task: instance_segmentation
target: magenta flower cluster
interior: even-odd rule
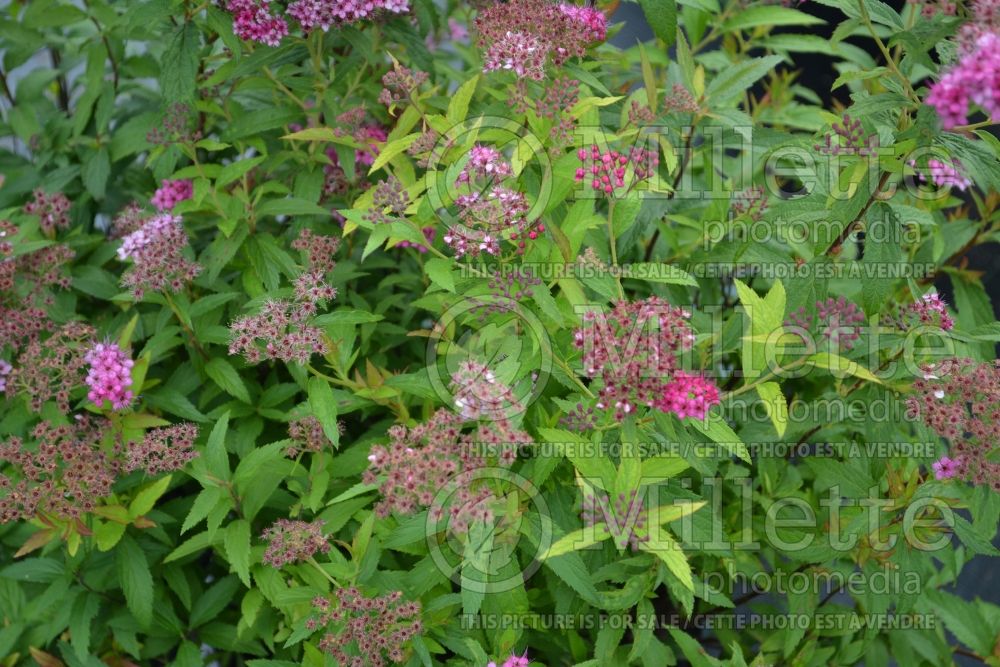
[[[165,179],[156,191],[151,199],[151,203],[160,211],[168,211],[173,209],[176,205],[182,201],[192,198],[193,194],[193,186],[192,181],[185,179],[171,180]]]
[[[519,656],[512,653],[499,667],[529,667],[530,661],[527,656],[527,650],[521,655]],[[494,661],[490,661],[485,667],[497,667],[497,663]]]
[[[296,0],[288,4],[286,14],[299,23],[306,35],[316,29],[326,32],[331,28],[367,18],[379,11],[402,13],[409,11],[409,0]],[[269,0],[228,0],[225,7],[233,16],[233,32],[241,39],[259,42],[271,46],[278,46],[283,38],[289,34],[289,27],[286,18],[273,12]]]
[[[85,381],[89,388],[88,399],[100,407],[107,401],[111,403],[114,410],[121,410],[128,407],[133,399],[131,370],[135,362],[115,343],[96,343],[84,357],[89,366]]]
[[[674,306],[655,295],[639,302],[618,301],[610,312],[588,311],[583,315],[583,325],[574,332],[574,343],[582,354],[581,361],[585,376],[601,379],[597,407],[603,410],[614,410],[615,419],[620,420],[640,407],[654,407],[663,396],[665,387],[672,381],[679,369],[677,355],[692,345],[695,337],[687,322],[691,312]]]
[[[931,182],[938,187],[954,187],[963,191],[972,185],[971,181],[959,170],[960,164],[957,159],[951,164],[932,158],[928,160],[927,172],[917,171],[917,178],[923,183]],[[911,160],[909,165],[916,167],[915,161]]]
[[[233,16],[233,30],[235,35],[241,39],[258,42],[271,46],[278,46],[283,38],[288,34],[288,25],[283,17],[273,14],[270,7],[270,0],[228,0],[226,8]]]
[[[648,178],[654,174],[659,163],[657,152],[635,147],[627,153],[622,153],[616,150],[603,151],[594,143],[589,151],[583,148],[578,150],[577,156],[583,166],[576,170],[575,177],[576,182],[589,181],[590,186],[595,190],[609,196],[613,195],[618,188],[626,187],[626,178],[630,169],[633,176],[628,179],[628,190],[637,183]]]
[[[714,382],[702,376],[679,371],[674,376],[672,380],[663,387],[662,394],[655,403],[655,407],[665,412],[672,412],[680,418],[692,417],[698,419],[704,419],[709,409],[720,402],[720,397],[718,389]]]
[[[943,75],[937,83],[933,85],[926,99],[927,104],[935,108],[946,130],[968,123],[969,103],[976,103],[990,118],[1000,118],[1000,34],[988,32],[980,35],[954,66]]]

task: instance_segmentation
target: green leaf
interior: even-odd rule
[[[774,55],[764,57],[752,58],[728,68],[713,79],[706,89],[706,96],[715,105],[722,105],[740,96],[758,80],[772,70],[779,63],[783,60],[783,56]]]
[[[737,456],[748,463],[752,463],[749,451],[740,438],[718,413],[710,413],[705,420],[689,420],[688,422],[697,430],[730,453]]]
[[[225,441],[229,423],[230,412],[226,411],[214,426],[208,438],[204,460],[209,470],[220,479],[228,481],[231,475],[228,456]]]
[[[787,427],[788,421],[788,410],[787,403],[779,385],[777,382],[767,382],[757,386],[757,391],[773,424],[778,435],[783,436]]]
[[[225,492],[221,487],[215,486],[211,486],[203,489],[196,497],[185,519],[181,528],[181,534],[186,532],[196,525],[202,520],[205,519],[222,498],[226,496]]]
[[[230,395],[244,402],[249,404],[251,400],[247,389],[238,373],[226,359],[217,357],[210,360],[205,366],[205,370],[209,377],[222,389]]]
[[[669,47],[673,44],[677,34],[677,9],[675,0],[638,0],[640,4],[648,22],[655,35]]]
[[[738,12],[732,17],[725,21],[722,27],[723,32],[730,32],[760,26],[797,25],[809,25],[824,24],[823,20],[795,9],[779,6],[759,5],[746,8]]]
[[[570,532],[553,543],[538,559],[544,560],[586,548],[611,537],[611,533],[605,523],[598,523],[593,526],[583,528]]]
[[[660,526],[650,526],[650,537],[648,541],[640,543],[640,549],[654,554],[664,562],[669,570],[686,589],[693,591],[694,587],[691,568],[683,551],[678,543],[670,535],[667,531]]]
[[[456,293],[455,282],[452,273],[452,269],[454,265],[454,260],[442,258],[434,258],[427,261],[424,266],[425,271],[432,282],[452,293]]]
[[[283,215],[287,216],[312,215],[327,217],[331,216],[331,211],[305,199],[293,197],[268,200],[255,208],[257,217]]]
[[[234,576],[228,576],[221,579],[202,594],[195,602],[192,608],[188,625],[193,628],[203,625],[214,618],[226,608],[239,588],[240,581]]]
[[[116,564],[119,582],[126,599],[127,606],[129,610],[143,627],[148,627],[152,621],[153,611],[153,580],[146,557],[142,550],[131,536],[125,535],[116,548]]]
[[[187,101],[193,97],[196,87],[199,60],[200,44],[199,32],[194,22],[187,22],[175,31],[161,60],[160,87],[165,101],[170,102]]]
[[[387,164],[395,157],[408,149],[420,135],[419,133],[413,133],[386,143],[381,149],[369,170],[369,174],[373,173]]]
[[[480,78],[479,74],[476,75],[461,85],[450,100],[447,112],[447,119],[451,125],[455,125],[465,120],[467,116],[470,102],[474,94]]]
[[[252,158],[242,159],[237,160],[223,167],[217,178],[215,184],[217,188],[221,188],[238,179],[265,160],[267,156],[257,156]]]
[[[114,548],[124,535],[126,529],[126,525],[115,521],[98,521],[93,529],[93,534],[99,550],[105,552]]]
[[[94,199],[99,200],[104,198],[111,165],[109,155],[107,149],[101,148],[90,156],[90,157],[83,166],[82,177],[84,185]]]
[[[808,361],[820,367],[831,371],[835,377],[841,378],[849,375],[880,384],[884,384],[880,379],[858,363],[835,354],[823,352],[808,357]]]
[[[351,324],[364,324],[377,322],[383,319],[383,316],[373,313],[347,308],[342,308],[333,312],[324,314],[317,317],[313,320],[314,325],[321,326]]]
[[[678,456],[672,454],[664,453],[652,457],[642,461],[641,466],[641,478],[644,480],[650,479],[665,480],[675,476],[686,470],[689,466],[688,462],[684,459]]]
[[[338,408],[332,389],[325,379],[318,377],[313,377],[309,379],[308,390],[309,403],[313,414],[321,422],[325,434],[335,447],[339,447],[339,430],[337,422]]]
[[[148,485],[135,496],[129,506],[129,516],[133,519],[147,514],[154,506],[157,500],[166,492],[169,487],[172,477],[170,474]]]
[[[770,366],[777,361],[777,349],[783,330],[783,322],[786,303],[786,297],[783,284],[779,281],[775,281],[766,297],[762,298],[752,289],[738,279],[734,283],[746,316],[750,322],[750,336],[744,336],[741,356],[744,378],[755,378],[768,371]]]
[[[691,275],[676,265],[663,263],[635,263],[628,266],[629,271],[624,277],[635,278],[657,283],[682,285],[687,286],[697,287],[698,283]]]
[[[224,548],[226,556],[238,576],[245,586],[252,587],[249,574],[251,541],[250,536],[250,523],[244,519],[239,519],[229,524],[226,528],[224,540]]]

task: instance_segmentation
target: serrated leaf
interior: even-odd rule
[[[167,490],[172,478],[171,474],[166,476],[148,485],[135,496],[129,506],[129,515],[132,520],[148,513],[154,506],[156,502]]]
[[[237,372],[228,361],[219,356],[210,360],[205,366],[205,370],[209,377],[222,389],[228,394],[244,402],[249,404],[251,400],[248,390]]]
[[[677,9],[675,0],[638,0],[640,4],[648,22],[654,33],[658,38],[665,42],[667,47],[672,46],[677,34]]]
[[[452,268],[455,260],[442,258],[434,258],[427,261],[424,265],[425,271],[432,282],[452,293],[456,291],[454,278],[452,274]]]
[[[250,589],[251,585],[249,570],[250,566],[250,552],[251,548],[250,535],[250,523],[244,519],[239,519],[229,524],[226,528],[223,546],[227,557],[234,570],[244,584]]]
[[[335,447],[339,447],[339,430],[337,422],[338,409],[336,399],[330,386],[325,379],[318,377],[312,377],[309,381],[308,388],[309,404],[313,414],[321,423],[324,433]]]
[[[153,611],[153,580],[145,554],[131,536],[125,535],[116,547],[116,566],[120,585],[125,596],[128,609],[143,627],[148,627],[152,621]]]

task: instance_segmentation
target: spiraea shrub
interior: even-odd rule
[[[1000,328],[988,288],[1000,225],[1000,5],[995,1],[589,0],[38,0],[7,2],[0,26],[0,665],[289,667],[656,667],[1000,664],[1000,605],[988,574],[1000,515]]]

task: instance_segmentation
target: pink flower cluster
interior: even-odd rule
[[[487,73],[495,71],[507,70],[512,72],[520,78],[527,78],[540,81],[545,78],[545,67],[547,52],[541,40],[533,34],[518,32],[508,32],[489,45],[483,57],[484,61],[483,71]]]
[[[408,0],[296,0],[288,5],[287,13],[300,23],[306,34],[317,28],[325,32],[334,27],[367,18],[377,11],[382,10],[393,13],[404,13],[410,10]]]
[[[720,396],[717,386],[711,381],[702,376],[683,372],[677,372],[671,381],[663,387],[663,393],[655,404],[656,409],[666,412],[672,412],[682,419],[688,417],[699,419],[705,419],[709,408],[720,403]]]
[[[921,183],[928,183],[928,173],[932,183],[939,187],[954,187],[963,191],[972,185],[971,181],[959,170],[960,162],[956,159],[952,165],[932,158],[928,162],[927,174],[918,170],[917,176]],[[915,161],[911,160],[909,165],[916,167]]]
[[[15,354],[44,331],[53,329],[55,325],[48,317],[46,308],[54,301],[48,287],[68,288],[71,281],[64,268],[76,254],[68,246],[54,243],[45,247],[26,251],[22,244],[27,241],[19,238],[20,228],[9,221],[0,220],[0,326],[0,349],[7,348]]]
[[[512,654],[499,666],[501,667],[529,667],[530,661],[527,656],[527,650],[525,653],[520,656]],[[497,667],[497,663],[491,660],[485,667]]]
[[[233,337],[230,342],[229,354],[242,354],[249,363],[257,363],[264,359],[277,359],[287,363],[294,361],[305,365],[313,354],[324,354],[328,349],[321,329],[310,323],[320,307],[337,296],[337,290],[325,281],[325,277],[336,265],[333,255],[341,245],[337,237],[318,235],[304,228],[291,246],[306,255],[306,270],[294,281],[293,298],[267,301],[258,314],[237,319],[230,327]]]
[[[521,412],[524,407],[506,384],[497,380],[492,370],[484,364],[471,360],[467,360],[459,365],[458,369],[451,377],[451,386],[454,397],[454,404],[463,419],[468,420],[486,419],[494,422],[508,419],[511,414]]]
[[[567,3],[557,4],[544,0],[511,0],[511,2],[493,4],[480,11],[475,21],[475,27],[478,34],[477,44],[483,50],[484,72],[504,70],[515,72],[518,76],[540,81],[545,78],[545,68],[548,63],[559,66],[571,57],[582,57],[589,46],[606,38],[606,17],[597,9],[572,5]]]
[[[933,85],[926,99],[926,103],[935,108],[946,130],[968,123],[969,102],[979,105],[990,118],[1000,118],[1000,33],[986,32],[977,37],[969,50],[960,57],[959,61]]]
[[[378,100],[388,108],[405,100],[412,100],[419,88],[430,77],[427,73],[417,70],[412,70],[394,61],[393,66],[381,79],[384,87],[380,93]]]
[[[165,213],[160,213],[142,222],[138,228],[125,236],[117,252],[118,256],[122,261],[131,260],[134,265],[123,275],[122,284],[132,288],[135,299],[141,299],[146,290],[178,292],[201,272],[201,267],[185,257],[183,253],[188,244],[188,239],[183,227],[181,217]]]
[[[403,602],[401,592],[395,591],[379,597],[366,597],[355,587],[337,589],[335,593],[337,605],[333,605],[330,599],[323,597],[313,598],[312,605],[318,616],[306,620],[306,628],[313,631],[324,627],[328,630],[318,644],[319,648],[330,655],[343,667],[385,667],[386,660],[397,664],[405,661],[407,642],[422,631],[420,616],[421,607],[419,602]]]
[[[295,457],[304,452],[318,453],[332,447],[332,443],[326,435],[321,423],[315,416],[309,415],[304,417],[291,420],[288,427],[289,438],[293,441],[286,450],[286,456]],[[338,431],[343,435],[344,427],[343,422],[337,421]]]
[[[511,165],[507,162],[499,151],[491,147],[477,144],[470,150],[468,161],[456,180],[456,184],[467,184],[474,175],[483,178],[493,178],[501,180],[511,175],[512,171]]]
[[[320,520],[309,522],[298,520],[279,519],[262,533],[261,538],[269,542],[261,561],[276,568],[292,563],[307,560],[317,552],[326,553],[331,549],[331,545],[322,532],[324,522]]]
[[[463,189],[463,193],[456,197],[455,203],[458,208],[457,220],[453,221],[443,240],[459,257],[467,255],[475,257],[481,254],[499,255],[504,241],[516,242],[518,253],[523,253],[528,245],[525,239],[535,240],[544,229],[543,225],[531,225],[526,218],[529,208],[527,200],[524,194],[503,184],[505,180],[513,176],[513,169],[496,148],[477,144],[470,151],[469,158],[456,180],[455,186]]]
[[[377,484],[382,497],[375,507],[376,515],[385,517],[392,513],[411,514],[422,508],[430,508],[430,517],[436,521],[448,518],[447,530],[458,534],[466,532],[473,522],[491,520],[493,503],[497,500],[488,486],[478,483],[476,472],[489,465],[510,465],[515,460],[518,447],[531,441],[528,434],[515,427],[506,416],[516,401],[509,388],[501,383],[481,365],[471,362],[453,376],[451,387],[457,406],[465,412],[462,416],[445,409],[437,410],[427,422],[408,428],[398,425],[389,428],[389,446],[374,446],[368,458],[370,464],[362,479],[368,484]],[[484,418],[471,432],[462,433],[465,421]],[[437,493],[448,490],[447,499],[442,502]]]
[[[937,480],[943,480],[952,478],[957,476],[961,468],[959,461],[951,458],[947,456],[943,456],[932,464],[932,469]]]
[[[193,194],[193,186],[192,181],[186,179],[170,180],[166,179],[161,182],[161,187],[157,189],[150,202],[160,211],[172,210],[179,202],[192,198]]]
[[[255,364],[265,359],[306,364],[313,354],[325,354],[328,349],[322,330],[310,323],[311,318],[317,314],[319,305],[336,297],[336,289],[326,284],[320,272],[305,272],[296,281],[294,299],[271,300],[265,303],[258,314],[244,317],[233,322],[230,328],[233,335],[229,348],[229,355],[242,354],[248,363]]]
[[[189,461],[198,455],[193,445],[198,434],[198,426],[192,423],[183,423],[166,427],[153,429],[146,432],[141,442],[131,445],[128,450],[124,468],[128,472],[141,469],[152,475],[179,470]]]
[[[87,353],[84,358],[89,367],[85,382],[89,386],[88,399],[101,408],[106,400],[111,403],[115,411],[127,408],[133,400],[131,370],[134,364],[131,358],[115,343],[97,343]]]
[[[284,18],[271,12],[270,0],[227,0],[226,8],[233,16],[233,30],[235,35],[241,39],[259,42],[274,47],[278,46],[283,38],[288,34],[288,25]]]
[[[951,457],[936,468],[934,472],[983,485],[989,485],[995,491],[1000,491],[1000,463],[993,461],[991,455],[1000,439],[1000,360],[989,362],[979,362],[966,358],[954,358],[922,367],[923,377],[916,380],[913,385],[914,395],[907,399],[908,416],[918,418],[940,436],[950,441]]]
[[[954,327],[954,321],[947,310],[947,305],[937,293],[927,293],[901,311],[900,324],[905,330],[918,326],[927,326],[936,327],[948,331]]]
[[[68,213],[70,206],[69,200],[61,193],[55,193],[49,196],[43,189],[36,189],[33,193],[34,201],[26,203],[23,209],[26,214],[38,216],[41,230],[47,234],[53,233],[56,229],[67,228],[70,222]]]
[[[50,522],[53,517],[64,520],[78,518],[94,510],[100,499],[109,496],[121,469],[120,459],[101,444],[109,433],[110,421],[79,416],[68,425],[56,425],[44,420],[32,429],[30,444],[16,436],[0,444],[0,472],[0,524],[43,517]]]
[[[4,360],[0,359],[0,393],[6,392],[7,382],[7,377],[13,369],[10,363]]]
[[[620,420],[642,406],[653,407],[662,399],[665,388],[678,371],[677,354],[691,347],[695,337],[687,322],[690,313],[655,296],[636,302],[617,301],[610,313],[587,311],[583,317],[583,325],[574,332],[574,343],[582,354],[583,372],[589,377],[600,377],[603,385],[599,390],[597,407],[602,410],[613,409],[616,419]]]
[[[379,10],[395,13],[409,12],[409,0],[295,0],[288,5],[286,13],[300,24],[306,34],[318,28],[326,32],[331,28],[367,18]],[[270,0],[227,0],[226,8],[233,16],[233,32],[241,39],[254,41],[271,46],[278,46],[289,32],[288,23],[284,17],[271,11]]]
[[[47,401],[54,400],[61,412],[69,413],[70,393],[80,385],[87,362],[85,357],[95,333],[94,328],[84,322],[70,321],[58,328],[49,336],[42,341],[36,334],[26,341],[8,376],[6,390],[9,396],[18,390],[28,399],[31,410],[37,413]]]
[[[613,195],[616,189],[625,187],[627,174],[630,168],[633,176],[628,179],[628,189],[654,174],[659,163],[658,155],[654,152],[641,148],[632,148],[627,154],[614,150],[603,151],[594,143],[589,152],[585,148],[578,149],[577,156],[583,165],[575,171],[575,180],[580,183],[588,179],[592,188],[609,196]]]
[[[607,36],[607,17],[602,11],[595,7],[589,6],[582,6],[565,3],[558,4],[558,7],[561,12],[573,21],[585,27],[590,31],[590,35],[593,41],[598,42],[604,42]]]
[[[804,306],[792,313],[785,322],[785,326],[795,329],[794,333],[805,341],[808,334],[814,331],[813,327],[814,321],[820,327],[817,332],[830,341],[831,350],[851,350],[861,334],[861,325],[865,320],[863,312],[853,303],[841,296],[836,299],[832,298],[815,303],[816,314],[815,319]]]

